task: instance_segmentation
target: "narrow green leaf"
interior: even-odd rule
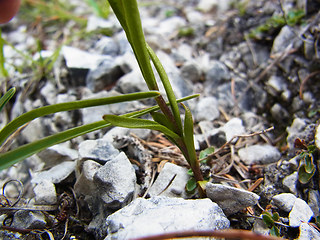
[[[10,89],[0,98],[0,113],[7,102],[14,96],[14,95],[16,91],[16,90],[14,87]]]
[[[137,2],[136,0],[109,0],[110,5],[114,11],[124,30],[131,45],[137,60],[143,76],[147,85],[150,90],[158,90],[157,83],[153,72],[148,54],[146,47],[146,43],[143,31],[139,12]]]
[[[194,177],[192,177],[187,181],[186,188],[185,186],[187,193],[194,193],[197,187],[197,183]]]
[[[130,128],[138,128],[155,130],[159,131],[172,138],[173,139],[179,139],[180,137],[175,133],[166,127],[154,121],[143,119],[135,119],[122,116],[108,115],[104,115],[103,117],[106,121],[111,123],[112,125],[121,127]]]
[[[171,121],[169,121],[167,117],[162,113],[158,112],[152,112],[151,115],[154,120],[160,124],[167,127],[168,128],[173,131],[175,131],[174,125],[173,125]]]
[[[104,120],[97,122],[85,125],[75,128],[67,130],[63,132],[52,135],[34,142],[26,144],[8,152],[0,154],[0,170],[4,169],[22,160],[51,146],[64,142],[81,135],[101,129],[112,125]],[[146,109],[130,113],[123,115],[124,116],[133,118],[142,116],[153,111],[158,111],[160,106],[153,106],[155,107],[150,107]],[[199,96],[197,95],[193,95],[177,100],[180,102]]]
[[[154,97],[159,95],[159,93],[155,91],[148,92],[144,92],[128,94],[110,97],[97,99],[90,99],[78,101],[63,103],[55,104],[42,107],[30,111],[18,117],[6,125],[0,132],[0,145],[6,140],[6,138],[20,127],[26,123],[36,118],[55,113],[63,111],[68,111],[83,108],[98,106],[109,104],[119,103],[120,102],[137,100],[145,98],[149,98]]]
[[[311,173],[314,171],[315,166],[313,162],[313,155],[311,154],[306,154],[304,159],[305,165],[305,171],[310,174]]]
[[[183,104],[182,104],[185,109],[184,129],[184,140],[188,153],[188,158],[186,159],[192,167],[195,166],[199,165],[199,163],[197,160],[197,158],[194,144],[193,121],[191,111]]]
[[[170,82],[168,77],[163,66],[157,56],[154,52],[149,45],[147,45],[147,49],[153,63],[159,75],[166,92],[175,120],[178,128],[177,131],[178,134],[182,134],[182,121],[181,123],[180,113],[176,98]]]

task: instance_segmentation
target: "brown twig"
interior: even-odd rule
[[[300,99],[304,100],[303,99],[303,90],[306,83],[309,79],[318,74],[320,74],[320,71],[316,71],[314,72],[313,72],[303,79],[301,83],[299,91],[299,95]]]
[[[160,240],[176,238],[197,237],[209,237],[226,238],[231,239],[252,240],[283,240],[283,238],[258,234],[251,231],[243,230],[237,230],[229,229],[227,230],[205,231],[201,231],[197,230],[191,231],[178,232],[168,233],[151,236],[132,239],[130,240]]]

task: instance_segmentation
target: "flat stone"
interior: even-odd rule
[[[43,180],[43,181],[37,184],[33,189],[33,191],[35,195],[35,204],[40,205],[53,205],[57,203],[57,195],[55,187],[55,185],[51,182],[47,180]]]
[[[35,184],[40,183],[44,180],[46,180],[53,183],[60,183],[73,173],[75,169],[76,163],[75,161],[67,161],[59,164],[46,171],[38,172],[34,173],[32,178],[31,183]]]
[[[300,226],[302,222],[309,222],[309,221],[313,215],[313,213],[311,209],[305,201],[299,198],[297,198],[290,213],[289,214],[289,225],[293,227],[298,227]]]
[[[102,139],[99,139],[95,140],[87,140],[80,143],[78,149],[79,155],[79,159],[88,159],[101,161],[105,162],[109,161],[113,159],[119,154],[119,150],[116,149],[108,140]]]
[[[206,185],[206,191],[208,198],[217,203],[222,209],[227,216],[238,212],[249,206],[253,206],[257,204],[260,197],[256,194],[245,190],[219,184],[215,184],[208,182]]]
[[[130,239],[176,231],[197,230],[212,230],[225,229],[229,227],[229,221],[217,204],[208,199],[189,200],[185,200],[181,198],[171,198],[158,196],[148,199],[138,198],[122,209],[111,215],[105,220],[108,228],[108,235],[104,240],[119,239]]]
[[[320,239],[320,234],[318,230],[317,230],[309,224],[305,222],[304,222],[302,223],[301,223],[299,228],[300,232],[299,237],[295,240],[313,240]]]
[[[291,211],[295,202],[297,198],[296,196],[290,193],[280,193],[282,194],[275,195],[272,199],[272,203],[280,209],[284,211],[289,212]]]
[[[24,210],[18,210],[14,215],[13,222],[11,226],[20,229],[41,229],[45,228],[46,224],[47,224],[45,219],[46,219],[45,215],[42,212],[38,211],[33,211],[35,212]]]
[[[291,193],[296,194],[297,194],[297,191],[296,184],[298,180],[298,173],[296,172],[293,173],[285,177],[282,182],[284,186],[288,187],[288,189],[289,189]]]
[[[222,130],[225,132],[226,137],[226,141],[230,141],[234,136],[241,135],[245,134],[245,129],[243,125],[242,120],[239,118],[233,118],[227,122],[221,129]]]
[[[135,171],[125,153],[121,152],[120,154],[113,159],[107,162],[98,170],[94,176],[94,182],[97,187],[97,192],[105,204],[110,208],[117,209],[122,207],[132,200],[134,198],[136,190],[136,178]]]
[[[152,186],[149,191],[149,195],[152,197],[155,196],[178,197],[182,197],[184,198],[188,196],[188,195],[185,190],[185,186],[190,177],[187,173],[188,170],[175,164],[170,163],[166,163]]]
[[[241,148],[238,152],[240,158],[246,165],[257,164],[268,164],[276,162],[281,159],[281,154],[277,148],[270,145],[252,145],[254,146],[249,146],[245,148]]]
[[[216,98],[212,97],[204,97],[200,99],[196,106],[195,113],[194,115],[195,121],[201,121],[206,120],[211,121],[217,119],[220,115],[220,113],[218,107],[218,102]]]

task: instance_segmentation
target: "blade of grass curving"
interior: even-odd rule
[[[196,153],[194,144],[193,121],[191,111],[183,104],[182,104],[185,110],[184,129],[184,136],[185,142],[187,149],[189,157],[189,159],[187,159],[189,162],[190,166],[192,166],[198,163]]]
[[[175,127],[173,123],[170,120],[169,122],[167,118],[163,113],[157,112],[152,112],[151,115],[154,120],[155,121],[162,125],[167,127],[168,128],[173,131],[175,131]]]
[[[180,137],[175,133],[166,127],[154,121],[144,119],[140,119],[125,117],[124,116],[108,115],[108,114],[103,116],[104,120],[111,123],[112,125],[121,127],[130,128],[136,128],[147,129],[156,130],[161,132],[175,140],[179,139]]]
[[[81,135],[101,129],[112,125],[104,120],[102,120],[97,122],[89,124],[74,128],[52,135],[31,143],[26,144],[8,152],[0,154],[0,170],[8,167],[24,159],[49,147],[69,140]],[[124,115],[122,116],[129,117],[139,117],[144,115],[153,111],[157,111],[160,109],[159,106],[154,106],[142,110],[130,113]],[[178,102],[184,101],[200,96],[196,94],[197,95],[193,95],[179,99]]]
[[[143,31],[139,12],[137,2],[136,0],[125,0],[122,5],[123,7],[125,19],[126,19],[127,29],[128,30],[124,29],[129,37],[128,39],[132,47],[137,59],[140,68],[146,82],[150,90],[158,90],[157,83],[152,69],[149,57],[146,47],[146,43]]]
[[[181,121],[179,109],[175,95],[168,77],[163,66],[155,53],[148,44],[147,46],[147,50],[156,69],[159,75],[164,87],[171,107],[174,117],[178,129],[177,132],[178,134],[182,135],[182,123]]]
[[[124,30],[127,34],[128,39],[129,39],[128,35],[129,31],[128,33],[127,21],[126,20],[124,11],[123,6],[123,0],[108,0],[109,4],[121,25]]]
[[[16,90],[14,87],[10,89],[0,98],[0,112],[1,112],[6,103],[13,97],[16,91]]]
[[[20,116],[13,120],[4,127],[0,132],[0,145],[6,140],[8,136],[18,129],[20,127],[26,123],[36,118],[62,111],[68,111],[83,108],[98,106],[109,104],[118,103],[126,101],[130,101],[159,96],[159,93],[155,91],[151,91],[149,92],[144,92],[128,94],[110,97],[97,99],[90,99],[71,102],[66,103],[62,103],[41,107],[37,109],[32,110]]]
[[[5,65],[4,47],[4,43],[5,43],[4,39],[2,37],[2,30],[0,27],[0,71],[2,76],[6,78],[9,77],[8,71],[6,70]]]

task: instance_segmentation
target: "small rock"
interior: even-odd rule
[[[240,158],[246,165],[257,164],[268,164],[276,162],[281,158],[281,154],[278,149],[270,145],[255,145],[244,148],[241,148],[238,152]]]
[[[90,15],[88,18],[87,24],[86,31],[89,32],[101,29],[110,29],[110,32],[112,28],[113,30],[115,26],[114,25],[110,20],[105,20],[107,19],[100,18],[95,15]]]
[[[157,33],[163,35],[163,36],[167,36],[172,34],[180,28],[186,25],[186,23],[185,19],[179,16],[174,16],[161,21],[160,23],[157,27]]]
[[[315,217],[319,216],[320,214],[320,195],[318,190],[309,190],[308,199],[308,204],[312,210],[313,212]]]
[[[83,195],[92,195],[96,193],[96,187],[93,181],[94,176],[99,169],[100,169],[102,165],[94,161],[90,160],[87,160],[82,163],[82,166],[79,166],[80,169],[77,171],[76,182],[74,186],[75,191],[78,195],[82,194]]]
[[[57,91],[55,86],[49,81],[47,81],[47,83],[41,88],[40,92],[42,96],[43,96],[47,103],[51,105],[56,103]]]
[[[87,140],[80,143],[78,148],[79,156],[80,159],[89,159],[93,160],[106,162],[114,159],[119,153],[119,151],[115,148],[113,146],[108,140],[102,139],[99,139],[95,140]]]
[[[134,198],[136,190],[136,178],[135,171],[129,160],[125,154],[122,152],[117,156],[108,162],[98,170],[94,176],[94,183],[97,185],[98,193],[100,197],[109,208],[118,209],[124,206]]]
[[[242,123],[242,120],[238,118],[233,118],[227,122],[221,129],[225,132],[226,137],[226,141],[230,141],[234,136],[241,135],[245,134],[245,129]]]
[[[57,165],[46,171],[39,172],[33,173],[33,177],[32,178],[31,183],[36,184],[46,180],[53,183],[60,183],[73,173],[75,169],[76,163],[75,161],[66,161]]]
[[[206,191],[208,198],[217,203],[222,209],[227,216],[238,212],[249,206],[253,206],[257,204],[260,197],[256,194],[245,190],[219,184],[215,184],[208,182],[206,185]]]
[[[299,198],[297,198],[290,213],[289,214],[289,225],[292,227],[298,227],[300,226],[302,222],[308,222],[311,218],[313,215],[313,213],[311,209],[305,201]]]
[[[279,122],[283,121],[287,121],[285,120],[289,119],[290,115],[286,109],[282,107],[279,103],[277,103],[273,105],[270,111],[271,111],[271,114],[274,119],[277,119],[275,120]]]
[[[291,193],[296,194],[297,194],[297,191],[296,184],[298,180],[298,176],[299,177],[297,172],[295,171],[294,173],[290,174],[291,175],[285,177],[282,182],[284,186],[288,187]]]
[[[120,138],[124,136],[128,136],[132,133],[139,138],[146,140],[148,136],[149,138],[151,131],[152,130],[146,129],[131,129],[118,127],[114,127],[106,133],[102,138],[110,142],[115,146],[116,146],[115,140]]]
[[[214,88],[223,82],[228,80],[230,79],[230,75],[229,71],[225,65],[222,62],[218,61],[214,61],[210,63],[211,68],[206,72],[206,79],[204,85],[212,89]]]
[[[27,142],[34,142],[44,137],[45,137],[45,128],[42,119],[38,118],[36,118],[28,124],[26,128],[21,132],[21,134]]]
[[[120,77],[124,74],[120,66],[116,64],[113,58],[111,57],[110,57],[105,59],[98,65],[93,69],[90,69],[86,78],[86,84],[89,89],[93,92],[98,92],[108,88],[111,89],[116,83]]]
[[[170,163],[166,163],[155,181],[149,191],[149,194],[151,197],[156,196],[177,197],[181,197],[186,198],[187,194],[185,190],[185,186],[190,177],[187,173],[188,170],[175,164]]]
[[[201,71],[198,65],[192,62],[187,62],[182,66],[180,70],[181,70],[181,74],[183,78],[187,79],[192,82],[195,83],[200,81],[201,77]]]
[[[280,209],[284,211],[289,212],[291,211],[295,202],[297,198],[296,196],[290,193],[280,193],[282,194],[275,195],[272,199],[272,203]]]
[[[78,157],[78,154],[76,150],[70,148],[64,143],[60,144],[58,144],[50,147],[44,150],[37,154],[40,159],[44,162],[45,162],[46,168],[49,168],[66,161],[72,161]]]
[[[177,231],[196,230],[217,230],[229,228],[229,221],[217,204],[212,202],[208,199],[189,200],[185,200],[181,198],[154,197],[149,199],[138,198],[132,202],[132,203],[108,217],[106,221],[108,228],[108,235],[104,240],[119,239],[128,239],[141,237]]]
[[[274,40],[271,52],[272,55],[279,54],[283,53],[290,44],[298,44],[297,37],[296,33],[287,25],[285,25],[281,30],[280,32]],[[301,40],[301,42],[300,45],[302,42]]]
[[[148,88],[146,84],[140,71],[139,71],[134,70],[129,73],[126,74],[119,79],[117,83],[117,87],[118,87],[120,92],[124,93],[128,93],[139,92],[148,91]]]
[[[319,150],[320,148],[320,124],[316,127],[315,140],[315,144]]]
[[[33,211],[35,212],[24,210],[18,210],[14,215],[13,222],[11,226],[16,228],[19,229],[41,229],[45,228],[46,224],[47,224],[45,219],[46,219],[45,215],[41,212],[39,211]]]
[[[109,55],[114,57],[118,55],[119,53],[119,46],[117,42],[112,38],[107,36],[102,36],[99,41],[96,43],[95,48],[101,53],[99,54],[105,55]]]
[[[194,115],[195,121],[199,121],[206,120],[210,121],[214,120],[218,118],[220,114],[218,107],[218,101],[213,97],[204,97],[200,99],[200,100],[197,104]]]
[[[55,186],[53,183],[47,180],[43,180],[43,181],[37,184],[36,185],[33,189],[33,191],[35,195],[35,204],[40,205],[53,205],[57,203],[57,196]]]
[[[306,222],[302,222],[304,223],[301,223],[299,228],[300,232],[299,237],[295,240],[313,240],[320,239],[320,234],[318,230],[317,230],[309,224]]]

